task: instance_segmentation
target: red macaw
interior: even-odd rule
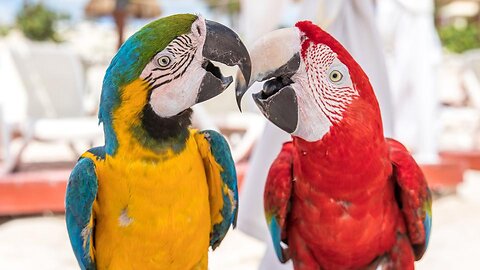
[[[427,248],[431,226],[431,195],[423,174],[413,158],[402,144],[392,139],[384,138],[379,106],[367,75],[342,45],[322,29],[308,21],[296,23],[296,27],[278,30],[268,34],[255,44],[251,52],[252,74],[249,83],[239,76],[237,86],[237,101],[240,101],[247,88],[255,81],[266,81],[262,91],[253,95],[255,102],[269,120],[292,135],[293,141],[285,144],[269,171],[264,196],[265,214],[277,256],[283,263],[292,257],[295,269],[414,269],[414,261],[420,259]]]

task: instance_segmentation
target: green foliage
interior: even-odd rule
[[[232,0],[228,1],[227,9],[229,14],[235,14],[240,12],[240,1],[238,0]]]
[[[60,38],[58,34],[55,29],[56,24],[59,20],[68,18],[67,16],[57,13],[49,9],[40,2],[35,4],[26,4],[24,7],[17,15],[16,21],[17,25],[27,38],[37,41],[45,41],[49,40],[59,42]]]
[[[439,35],[443,45],[445,48],[452,52],[461,53],[468,50],[480,47],[480,33],[479,29],[477,25],[473,23],[469,23],[464,27],[457,27],[452,24],[445,26],[440,27],[438,30]]]
[[[0,36],[7,36],[9,32],[11,29],[12,28],[6,25],[0,25]]]
[[[238,14],[240,11],[240,0],[205,0],[205,1],[210,9],[217,10],[224,13],[231,14]]]

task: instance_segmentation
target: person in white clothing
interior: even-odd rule
[[[413,154],[418,163],[438,163],[438,153],[437,136],[439,128],[437,123],[440,102],[437,93],[438,68],[441,61],[442,51],[441,44],[434,25],[434,0],[383,0],[378,2],[378,24],[384,44],[391,86],[395,116],[395,122],[394,131],[397,139],[403,143]]]

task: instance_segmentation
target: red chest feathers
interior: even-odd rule
[[[380,151],[375,154],[365,155],[358,160],[346,157],[344,148],[337,147],[329,152],[318,148],[313,152],[309,153],[302,145],[297,144],[297,150],[294,156],[293,172],[295,179],[293,187],[292,208],[289,224],[289,230],[294,230],[307,244],[318,261],[323,261],[325,265],[360,266],[367,264],[392,247],[395,235],[394,231],[400,214],[395,198],[393,181],[389,179],[392,169],[385,151]]]

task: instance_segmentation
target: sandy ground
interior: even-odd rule
[[[18,270],[31,269],[60,270],[78,269],[69,244],[64,223],[63,216],[43,216],[12,219],[7,221],[0,225],[0,269]],[[480,269],[480,261],[477,256],[480,256],[480,204],[475,202],[464,199],[456,195],[451,195],[434,201],[434,216],[433,231],[429,248],[423,259],[417,263],[416,268],[422,270]],[[256,268],[265,250],[265,244],[249,237],[239,231],[235,230],[230,232],[222,244],[210,257],[210,270],[247,270]]]

